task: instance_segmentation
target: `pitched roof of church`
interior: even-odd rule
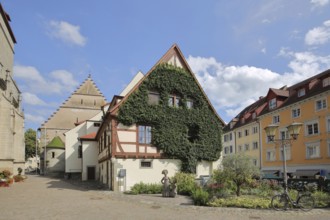
[[[76,122],[86,120],[94,116],[97,112],[101,110],[101,106],[102,106],[106,103],[106,99],[94,82],[90,74],[84,81],[62,104],[41,126],[41,128],[45,127],[69,129],[74,127]],[[82,115],[82,110],[86,110],[85,112],[89,111],[90,113]],[[77,109],[74,111],[68,112],[67,109]],[[68,121],[67,117],[70,117]]]

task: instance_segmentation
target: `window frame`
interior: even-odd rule
[[[277,102],[276,98],[274,98],[270,100],[269,99],[268,106],[270,110],[272,109],[275,109],[277,106]]]
[[[321,156],[320,141],[318,141],[314,142],[306,143],[305,152],[306,150],[306,159],[314,159],[321,158]],[[312,155],[310,155],[311,150],[313,151]],[[315,149],[315,153],[314,151]]]
[[[306,122],[304,126],[305,130],[305,136],[308,136],[319,135],[320,131],[319,126],[319,122],[316,120],[312,121]],[[315,132],[315,125],[317,125],[317,132]],[[310,127],[311,125],[311,131],[310,129],[309,125]],[[311,133],[309,132],[312,131]]]
[[[153,167],[153,165],[152,160],[141,160],[140,163],[140,168],[143,169],[152,169]],[[147,166],[145,165],[150,164]]]
[[[300,88],[299,90],[298,88],[297,95],[299,97],[301,97],[306,95],[306,89],[304,88]]]
[[[273,115],[273,119],[271,120],[273,120],[273,124],[277,124],[280,123],[280,115]]]
[[[325,98],[321,98],[315,101],[315,111],[321,111],[327,108],[327,99]],[[320,106],[318,106],[318,103],[320,103]],[[321,108],[318,108],[319,107]]]
[[[323,87],[326,87],[330,85],[330,77],[327,77],[322,80]]]
[[[276,161],[276,151],[273,149],[267,149],[266,152],[266,161],[271,161],[269,162]],[[269,154],[269,158],[268,156]]]
[[[138,136],[137,134],[138,140],[138,144],[151,145],[152,141],[152,127],[148,125],[140,125],[136,126],[138,127]],[[141,135],[142,133],[142,137]]]
[[[296,107],[298,108],[293,108],[291,111],[291,117],[294,118],[299,118],[301,115],[301,111],[300,107]]]

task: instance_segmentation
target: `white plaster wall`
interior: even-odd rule
[[[97,142],[91,141],[84,141],[82,147],[83,154],[82,165],[82,180],[87,180],[87,167],[92,166],[96,167],[95,168],[95,178],[97,181],[98,177],[98,147]]]
[[[84,135],[85,133],[86,128],[85,127],[85,123],[82,124],[72,129],[65,134],[65,171],[66,173],[77,172],[81,172],[82,170],[82,162],[81,158],[78,158],[78,148],[80,144],[79,140],[78,142],[78,137]]]
[[[163,177],[162,173],[161,175],[162,170],[167,169],[168,171],[168,175],[171,177],[175,175],[175,173],[179,172],[181,163],[179,160],[167,159],[148,159],[145,161],[152,161],[152,168],[141,168],[140,163],[144,159],[115,159],[118,168],[114,172],[116,177],[114,185],[115,184],[119,185],[119,191],[128,191],[134,184],[142,182],[145,183],[159,183]],[[126,178],[119,178],[118,173],[120,169],[126,169]]]
[[[62,171],[62,173],[65,169],[65,149],[59,148],[47,148],[46,154],[47,153],[46,159],[47,163],[47,171]],[[56,153],[54,158],[52,158],[52,152]]]

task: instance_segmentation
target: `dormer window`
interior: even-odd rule
[[[306,94],[305,89],[306,88],[302,88],[298,90],[298,97],[302,97],[303,96]]]
[[[255,119],[256,117],[256,112],[253,112],[252,117],[252,119]]]
[[[269,109],[273,109],[276,108],[276,98],[274,98],[270,100],[269,103]]]
[[[328,78],[323,79],[323,87],[326,87],[330,85],[330,77],[326,77]]]

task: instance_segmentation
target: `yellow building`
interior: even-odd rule
[[[330,169],[330,114],[329,110],[330,98],[330,69],[292,86],[279,89],[270,89],[266,97],[267,105],[265,109],[261,112],[259,119],[261,134],[262,147],[261,152],[261,162],[264,173],[281,175],[283,171],[283,148],[281,140],[276,144],[269,142],[264,129],[267,125],[274,124],[279,126],[275,139],[288,139],[287,126],[295,122],[302,123],[303,125],[297,140],[286,145],[287,171],[290,177],[311,178],[315,178],[319,176],[325,176],[329,175]]]

